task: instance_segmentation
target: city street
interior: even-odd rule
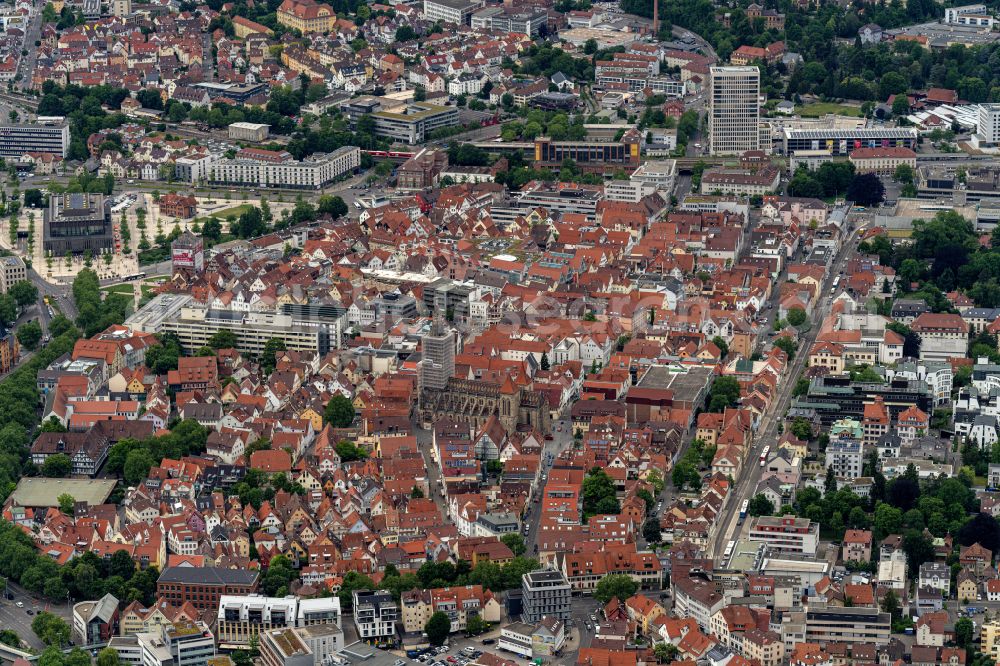
[[[31,629],[31,623],[38,612],[45,611],[58,615],[72,625],[72,607],[68,603],[52,604],[37,599],[14,583],[9,582],[6,589],[15,597],[12,601],[0,597],[0,628],[14,630],[30,648],[41,651],[46,647]],[[19,602],[23,603],[25,607],[19,608],[15,605]],[[29,609],[33,614],[28,614]]]
[[[844,242],[830,269],[829,274],[823,284],[820,300],[812,315],[810,329],[801,337],[799,350],[785,375],[779,395],[763,418],[758,429],[759,435],[742,466],[734,485],[734,493],[730,496],[718,522],[719,528],[715,530],[706,550],[716,558],[721,556],[728,541],[739,537],[748,523],[740,524],[739,519],[739,510],[743,502],[753,497],[761,477],[761,467],[758,460],[764,447],[776,445],[777,439],[777,428],[788,409],[796,381],[804,369],[809,350],[814,342],[829,311],[831,298],[827,287],[838,274],[856,250],[860,237],[855,233],[850,239]]]

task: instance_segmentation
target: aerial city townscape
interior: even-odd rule
[[[962,6],[934,0],[357,0],[0,0],[0,661],[26,666],[994,666],[1000,651],[1000,0]]]

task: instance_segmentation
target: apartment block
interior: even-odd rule
[[[303,627],[328,624],[339,625],[341,612],[339,598],[303,599],[293,596],[279,598],[260,595],[225,596],[220,599],[217,615],[217,632],[220,645],[232,649],[246,647],[262,632],[272,629]]]
[[[522,575],[522,621],[529,623],[535,623],[541,620],[543,616],[551,616],[564,621],[570,618],[571,612],[571,585],[561,572],[549,569],[530,572]]]
[[[385,590],[376,591],[353,591],[354,618],[359,637],[366,642],[372,641],[380,643],[394,643],[396,634],[396,623],[399,618],[399,607],[391,593]]]
[[[331,153],[312,155],[301,161],[295,160],[287,153],[278,153],[281,159],[268,159],[262,153],[273,152],[254,149],[244,149],[231,159],[220,159],[207,168],[207,178],[210,183],[218,185],[237,185],[253,187],[298,189],[320,189],[339,177],[360,167],[360,149],[353,146],[344,146]]]

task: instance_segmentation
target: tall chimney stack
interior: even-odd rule
[[[658,10],[658,0],[653,0],[653,28],[654,36],[658,35],[659,31]]]

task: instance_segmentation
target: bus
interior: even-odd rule
[[[760,460],[760,466],[763,467],[766,463],[770,448],[769,446],[765,446],[761,453]]]
[[[841,276],[836,276],[832,284],[831,291],[831,293],[836,293],[836,291],[838,287],[841,280]]]
[[[732,555],[736,544],[735,540],[730,540],[727,544],[724,553],[724,558],[729,559]]]
[[[127,275],[122,278],[123,281],[133,281],[145,278],[146,276],[146,272],[141,272],[139,273]]]
[[[742,524],[746,517],[748,512],[749,504],[749,499],[745,499],[741,506],[739,517],[739,523]]]

